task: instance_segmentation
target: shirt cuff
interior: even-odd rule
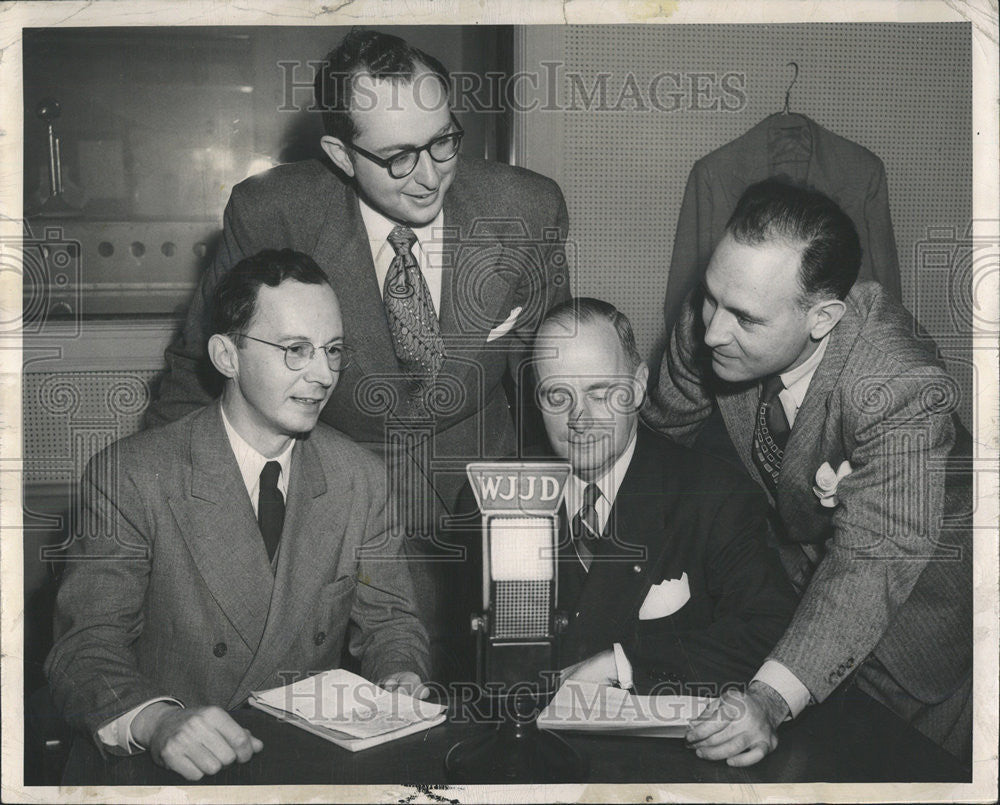
[[[170,702],[182,708],[185,706],[179,701],[171,697],[159,697],[145,702],[106,724],[97,731],[97,736],[106,747],[118,749],[127,754],[145,751],[146,747],[139,745],[132,736],[131,727],[133,721],[140,711],[157,702]]]
[[[789,710],[789,719],[796,718],[812,700],[811,694],[805,686],[788,668],[778,661],[769,659],[765,661],[757,673],[751,681],[760,681],[775,690],[785,701]]]
[[[616,669],[616,674],[620,688],[627,690],[631,690],[634,686],[633,669],[631,664],[624,652],[622,645],[617,642],[613,644],[613,651]]]

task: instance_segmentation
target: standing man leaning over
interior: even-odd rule
[[[469,461],[517,452],[514,413],[504,391],[505,378],[520,381],[519,366],[541,317],[551,306],[570,295],[564,248],[568,214],[557,184],[530,171],[459,156],[462,130],[448,103],[449,77],[440,61],[393,36],[373,31],[354,31],[330,53],[315,82],[326,134],[320,142],[332,165],[310,160],[281,166],[235,186],[225,213],[223,235],[215,260],[195,295],[182,333],[167,352],[168,371],[147,419],[152,424],[175,419],[210,398],[205,378],[207,298],[232,264],[264,247],[291,247],[311,255],[338,289],[346,329],[354,335],[357,351],[320,417],[385,456],[389,472],[392,504],[414,558],[414,581],[432,639],[433,675],[438,680],[456,675],[459,661],[444,643],[451,634],[467,634],[465,608],[444,597],[464,567],[432,544],[444,514],[452,511]]]
[[[968,759],[971,742],[971,529],[943,532],[943,514],[971,512],[971,496],[944,467],[957,437],[951,413],[957,389],[912,318],[874,282],[856,283],[861,251],[853,223],[834,202],[820,193],[770,180],[745,190],[711,259],[702,287],[689,297],[665,355],[658,387],[643,416],[651,425],[683,442],[691,442],[717,405],[733,445],[746,469],[769,494],[779,520],[781,558],[803,597],[790,626],[761,667],[740,705],[705,714],[687,736],[700,755],[742,766],[756,762],[777,745],[777,725],[846,683],[856,685],[958,756]]]
[[[263,745],[225,712],[243,704],[251,691],[289,684],[289,676],[338,667],[351,621],[350,651],[360,659],[362,674],[386,687],[415,689],[426,676],[427,635],[417,618],[407,563],[397,561],[401,542],[386,529],[384,469],[375,456],[317,420],[348,359],[338,301],[323,272],[307,256],[286,250],[265,252],[242,261],[217,285],[209,349],[212,363],[225,379],[222,398],[175,422],[119,441],[92,459],[82,482],[85,532],[72,543],[56,605],[55,644],[45,664],[53,696],[64,717],[110,753],[125,754],[148,748],[156,762],[194,781],[237,760],[245,762]]]

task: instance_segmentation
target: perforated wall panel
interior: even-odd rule
[[[143,412],[150,399],[150,383],[156,375],[156,371],[27,373],[23,375],[23,446],[25,482],[65,481],[75,485],[90,458],[106,445],[139,429]]]
[[[662,307],[675,229],[686,180],[695,160],[748,131],[765,117],[781,110],[793,71],[785,63],[796,61],[801,69],[790,99],[791,110],[875,152],[885,163],[902,278],[903,301],[936,340],[962,390],[960,416],[971,423],[972,368],[969,363],[972,304],[966,280],[951,281],[968,265],[967,233],[971,218],[972,159],[970,29],[968,24],[876,24],[664,26],[579,26],[525,29],[520,69],[540,74],[543,88],[552,69],[540,65],[562,49],[557,102],[523,115],[522,164],[558,180],[567,198],[578,263],[574,293],[611,300],[632,318],[643,354],[657,358],[664,340]],[[654,78],[668,73],[651,92]]]

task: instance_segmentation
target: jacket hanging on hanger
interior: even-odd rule
[[[859,280],[877,280],[896,300],[901,298],[899,267],[889,207],[886,176],[883,162],[871,151],[828,130],[803,115],[777,113],[766,118],[743,135],[698,160],[689,175],[679,215],[667,285],[665,311],[668,333],[677,319],[683,300],[703,275],[713,251],[742,192],[753,183],[782,174],[810,185],[834,199],[851,218],[857,229],[863,253]]]

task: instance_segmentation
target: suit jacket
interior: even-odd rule
[[[678,445],[640,426],[635,451],[610,512],[599,554],[594,558],[570,615],[570,625],[561,642],[560,665],[564,667],[621,642],[633,666],[637,688],[646,689],[667,684],[682,687],[689,692],[749,680],[786,628],[798,601],[774,550],[766,545],[768,503],[747,475],[716,458]],[[660,617],[639,620],[639,612],[647,597],[677,586],[685,575],[691,597],[674,611],[664,610]],[[560,588],[567,562],[560,561]]]
[[[851,218],[857,228],[862,248],[861,280],[877,280],[896,300],[901,297],[899,268],[890,211],[885,170],[882,161],[870,151],[823,128],[805,116],[776,114],[768,117],[741,136],[698,160],[689,175],[678,220],[667,286],[665,309],[668,332],[678,318],[684,298],[703,276],[711,256],[743,191],[755,182],[781,174],[803,181],[832,197]]]
[[[451,511],[464,480],[466,461],[515,453],[518,444],[503,381],[509,365],[517,382],[522,358],[541,318],[552,305],[569,297],[569,275],[564,247],[568,223],[565,203],[557,184],[537,174],[501,164],[462,158],[444,204],[445,228],[444,269],[439,317],[447,355],[427,416],[412,398],[412,385],[397,360],[355,191],[323,163],[307,161],[280,166],[235,186],[227,206],[221,242],[214,262],[193,298],[183,330],[166,353],[168,370],[146,420],[153,425],[172,420],[208,401],[218,379],[207,360],[206,345],[212,291],[222,275],[239,260],[264,248],[292,248],[309,254],[326,272],[340,300],[346,338],[356,352],[322,414],[322,419],[384,457],[390,466],[394,499],[407,501],[402,513],[410,530],[429,531],[434,513]],[[489,333],[517,307],[523,308],[511,332],[488,343]],[[433,444],[419,439],[433,432]]]
[[[373,679],[405,669],[426,677],[427,634],[415,616],[407,564],[398,560],[399,542],[386,526],[384,472],[376,457],[322,424],[294,447],[283,530],[273,574],[246,489],[215,403],[168,426],[140,433],[112,445],[92,459],[82,480],[83,532],[73,541],[55,608],[56,641],[45,664],[55,702],[70,723],[90,733],[150,698],[173,695],[187,705],[239,706],[251,691],[290,683],[296,675],[338,667],[350,619],[356,623],[349,647],[361,660],[362,674]]]
[[[953,693],[971,670],[971,545],[969,474],[949,470],[949,454],[956,438],[952,412],[959,396],[957,387],[933,353],[933,346],[906,311],[876,283],[857,283],[847,298],[847,311],[834,330],[791,429],[777,486],[775,506],[783,531],[782,560],[804,594],[792,623],[770,656],[787,666],[820,702],[874,654],[904,691],[921,701],[933,705]],[[690,296],[664,357],[659,384],[643,414],[649,424],[683,442],[691,441],[717,404],[736,452],[752,478],[767,489],[751,457],[754,422],[761,384],[725,385],[712,376],[702,339],[700,294]],[[817,469],[826,462],[835,470],[846,459],[854,470],[837,487],[838,506],[825,509],[812,489]],[[942,527],[947,482],[952,498],[946,532]]]

